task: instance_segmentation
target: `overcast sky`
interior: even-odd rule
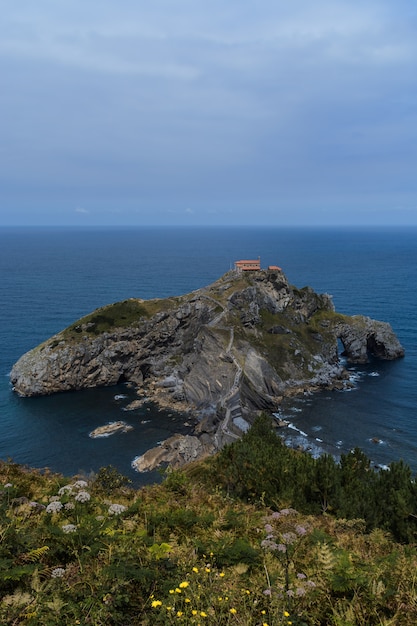
[[[417,2],[413,0],[209,0],[99,0],[0,0],[0,225],[65,224],[108,225],[153,224],[390,225],[417,224]]]

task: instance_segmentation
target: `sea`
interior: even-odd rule
[[[129,385],[58,394],[37,398],[21,398],[13,391],[8,377],[13,363],[25,352],[100,306],[132,297],[147,299],[181,295],[212,283],[231,268],[235,260],[261,257],[261,266],[280,265],[291,284],[300,288],[309,284],[316,292],[331,294],[337,311],[350,315],[360,314],[390,323],[405,349],[405,358],[390,362],[373,361],[366,365],[348,366],[353,386],[349,391],[325,391],[290,400],[277,413],[289,423],[278,431],[288,445],[302,448],[315,457],[327,451],[337,458],[359,446],[377,467],[387,467],[392,461],[404,460],[417,473],[417,228],[296,228],[231,226],[227,227],[0,227],[0,458],[37,468],[46,468],[71,476],[78,474],[90,475],[104,466],[113,465],[137,486],[161,480],[160,472],[140,474],[131,469],[132,460],[176,432],[184,432],[185,416],[146,403],[136,410],[127,410],[136,393]],[[103,438],[90,438],[90,433],[98,427],[121,419],[134,428]]]

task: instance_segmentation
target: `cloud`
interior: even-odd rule
[[[417,139],[417,65],[416,10],[412,0],[364,0],[360,3],[343,0],[293,1],[261,0],[257,3],[182,0],[172,3],[162,0],[146,4],[126,0],[120,7],[109,0],[70,3],[41,0],[35,6],[24,0],[4,7],[0,27],[0,49],[2,144],[0,155],[0,192],[4,198],[2,206],[27,206],[29,201],[72,211],[80,196],[96,215],[109,215],[115,206],[136,219],[151,206],[153,215],[167,215],[171,208],[185,216],[188,201],[197,218],[225,219],[226,214],[253,220],[253,209],[267,220],[281,206],[298,206],[301,214],[325,203],[335,220],[347,202],[378,206],[378,202],[408,205],[416,193]],[[84,210],[75,210],[81,220]]]

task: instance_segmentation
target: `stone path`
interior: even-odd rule
[[[234,329],[231,325],[228,329],[230,333],[230,337],[228,345],[226,349],[226,355],[231,358],[236,368],[236,372],[233,384],[230,390],[221,400],[221,405],[225,410],[225,416],[216,435],[217,440],[220,434],[223,441],[228,438],[234,440],[240,439],[242,432],[232,421],[238,418],[243,419],[242,414],[242,410],[240,400],[239,387],[242,374],[242,368],[232,352],[234,340]],[[227,312],[226,307],[215,299],[208,295],[200,294],[199,297],[204,298],[212,302],[217,306],[220,306],[222,309],[221,313],[214,318],[208,325],[213,327],[218,325]]]

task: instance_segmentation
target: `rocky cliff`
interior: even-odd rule
[[[338,345],[340,340],[348,362],[363,363],[371,356],[381,359],[394,359],[404,355],[403,349],[389,324],[360,316],[346,316],[335,312],[330,296],[316,293],[310,288],[297,289],[290,285],[281,270],[239,273],[231,271],[209,286],[181,297],[146,301],[131,299],[98,309],[21,357],[11,371],[11,381],[16,392],[25,397],[98,386],[113,385],[126,380],[136,385],[139,394],[183,411],[193,411],[198,418],[197,432],[199,455],[214,450],[237,437],[247,428],[253,415],[260,409],[275,410],[284,395],[327,387],[341,387],[346,384],[347,374],[339,358]]]

